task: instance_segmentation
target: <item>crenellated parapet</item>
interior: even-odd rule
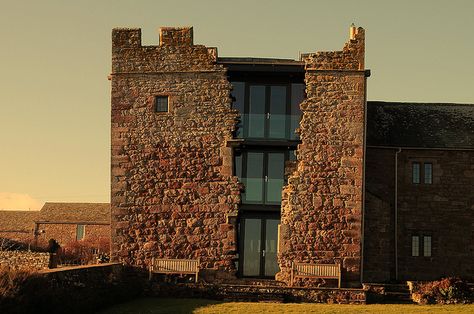
[[[224,71],[223,67],[216,64],[217,56],[217,49],[213,47],[206,47],[202,45],[194,45],[193,40],[193,27],[182,27],[178,28],[170,27],[161,27],[159,33],[159,45],[149,46],[142,46],[141,41],[141,29],[135,28],[115,28],[112,32],[112,74],[129,73],[170,72],[216,71]]]

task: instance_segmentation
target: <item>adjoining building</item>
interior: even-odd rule
[[[47,246],[49,239],[55,239],[61,246],[79,240],[102,241],[110,241],[110,203],[56,203],[46,202],[40,211],[16,211],[4,210],[0,211],[0,238],[7,242],[16,243],[25,247],[32,246]]]
[[[27,247],[32,244],[34,239],[34,222],[39,215],[39,210],[34,211],[28,210],[29,211],[15,210],[0,210],[0,245],[1,249],[5,249]]]
[[[349,40],[341,51],[303,54],[300,60],[218,57],[217,49],[194,44],[192,28],[161,28],[159,46],[141,46],[141,29],[114,29],[112,33],[111,162],[112,259],[135,267],[148,268],[153,257],[192,259],[199,258],[204,277],[211,280],[241,277],[274,278],[288,283],[292,262],[342,264],[344,286],[358,286],[363,282],[380,282],[407,279],[435,279],[447,274],[474,278],[473,264],[468,262],[474,257],[474,209],[473,205],[474,105],[386,103],[366,101],[366,81],[371,73],[364,66],[365,38],[363,29],[351,27]]]
[[[94,241],[110,241],[110,203],[60,203],[46,202],[40,211],[38,216],[34,223],[34,228],[35,242],[48,242],[49,239],[55,239],[61,246],[75,241],[85,240]]]

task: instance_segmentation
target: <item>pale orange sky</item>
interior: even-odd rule
[[[474,39],[474,1],[466,0],[439,1],[433,0],[369,1],[138,1],[103,0],[99,1],[0,1],[0,72],[0,208],[39,208],[44,201],[109,202],[110,138],[110,83],[106,78],[110,72],[111,28],[116,27],[142,27],[144,45],[158,44],[156,29],[160,26],[194,26],[195,43],[218,47],[219,56],[243,56],[297,58],[299,53],[324,50],[340,50],[347,39],[349,25],[353,22],[366,29],[366,67],[373,71],[368,83],[368,100],[474,103]]]

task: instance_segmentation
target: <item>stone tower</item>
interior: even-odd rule
[[[171,258],[200,258],[201,268],[213,270],[223,275],[232,275],[235,269],[236,240],[235,215],[240,199],[240,188],[237,178],[231,176],[231,153],[225,142],[231,138],[236,122],[237,113],[231,109],[230,86],[223,66],[216,64],[218,50],[200,45],[194,45],[192,28],[160,28],[160,44],[156,46],[141,46],[141,29],[114,29],[112,33],[112,97],[111,134],[112,138],[111,165],[112,259],[137,267],[147,268],[152,257]]]
[[[352,27],[350,39],[341,51],[313,53],[302,56],[305,66],[306,99],[300,106],[303,113],[299,131],[301,140],[297,153],[297,168],[289,178],[288,183],[283,192],[280,235],[280,245],[279,262],[281,271],[276,277],[282,280],[287,280],[292,262],[323,263],[342,263],[344,285],[354,286],[360,284],[363,195],[363,176],[365,127],[366,77],[364,67],[364,29]]]

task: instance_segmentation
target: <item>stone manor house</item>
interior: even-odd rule
[[[158,46],[141,46],[141,29],[114,29],[112,35],[111,112],[112,162],[111,169],[112,259],[146,270],[153,257],[168,258],[199,259],[203,277],[208,281],[247,277],[270,278],[288,282],[292,262],[342,264],[343,287],[357,287],[363,282],[385,282],[399,280],[425,280],[454,275],[474,279],[474,105],[462,104],[371,102],[366,100],[367,80],[370,75],[364,64],[365,48],[364,29],[351,26],[349,39],[341,51],[302,54],[300,60],[218,57],[216,48],[193,44],[193,28],[161,28]]]

